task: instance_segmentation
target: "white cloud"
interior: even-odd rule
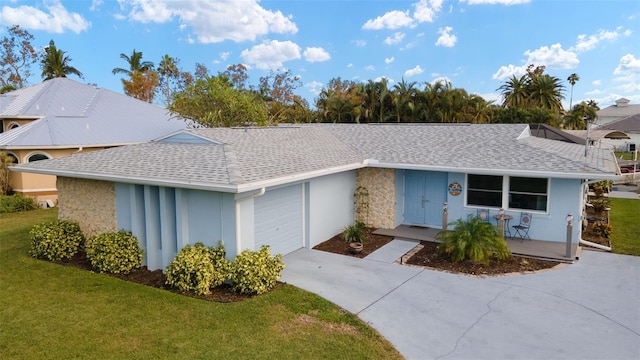
[[[424,72],[424,68],[423,70],[420,65],[417,65],[417,66],[404,72],[404,76],[406,77],[410,77],[421,74]]]
[[[443,85],[446,85],[447,83],[451,83],[450,79],[445,76],[441,76],[434,79],[429,83],[433,85],[440,83]]]
[[[596,34],[588,35],[582,34],[577,37],[576,45],[570,49],[576,52],[584,52],[595,49],[601,41],[613,41],[619,37],[619,31],[623,30],[620,27],[617,31],[613,31],[599,30]],[[625,36],[626,34],[628,32],[624,32]]]
[[[225,61],[226,61],[229,56],[230,56],[231,52],[221,52],[219,55],[222,60]]]
[[[306,61],[311,62],[323,62],[328,60],[332,58],[331,57],[329,53],[324,49],[320,47],[307,47],[304,52],[304,56]]]
[[[391,58],[385,58],[385,60],[384,60],[386,64],[390,64],[394,62],[395,60],[395,58],[393,57],[389,57]]]
[[[353,43],[358,47],[363,47],[367,45],[365,44],[367,44],[365,40],[354,40]]]
[[[302,58],[301,57],[301,47],[290,41],[265,40],[262,44],[254,46],[250,49],[246,49],[241,52],[241,57],[250,65],[254,65],[256,68],[266,70],[275,70],[283,68],[283,62]]]
[[[625,54],[620,60],[617,67],[613,72],[616,75],[636,75],[640,74],[640,59],[636,58],[633,54]]]
[[[395,10],[385,13],[385,14],[374,19],[368,20],[362,27],[362,29],[369,30],[392,29],[397,29],[403,27],[411,27],[415,26],[414,23],[413,18],[409,15],[409,11],[401,11]]]
[[[65,7],[57,0],[53,0],[42,4],[46,11],[30,6],[22,5],[17,7],[3,6],[0,10],[0,23],[7,24],[19,24],[22,28],[34,30],[41,30],[53,33],[63,33],[68,30],[77,34],[90,28],[92,24],[78,13],[69,13]]]
[[[103,0],[92,0],[91,4],[89,8],[91,11],[95,11],[99,10],[99,6],[100,8],[103,4]]]
[[[492,79],[501,80],[505,80],[513,76],[519,77],[526,73],[526,67],[518,66],[512,65],[514,64],[510,64],[506,66],[501,66],[497,72],[492,75]]]
[[[506,6],[514,5],[525,4],[530,2],[530,0],[466,0],[466,2],[470,5],[482,5],[486,4],[491,5],[508,5]],[[465,2],[465,0],[460,1]]]
[[[347,66],[347,68],[352,68],[353,67],[353,63],[349,63]]]
[[[413,4],[415,10],[413,16],[415,20],[419,23],[426,22],[433,22],[437,13],[441,10],[443,1],[441,0],[431,0],[429,1],[425,0],[421,0]]]
[[[412,4],[414,10],[412,15],[410,10],[393,10],[375,18],[367,20],[361,28],[365,30],[375,30],[388,29],[392,30],[404,27],[414,28],[417,24],[425,22],[433,22],[437,13],[440,12],[442,6],[443,0],[420,0]]]
[[[454,30],[453,29],[452,27],[446,26],[448,27],[438,29],[438,32],[440,35],[435,44],[437,46],[452,47],[456,44],[457,40],[457,36],[456,36],[450,33]]]
[[[640,59],[636,58],[633,54],[625,54],[620,60],[618,65],[614,71],[613,74],[617,76],[614,80],[623,84],[618,87],[627,93],[640,92]]]
[[[186,25],[193,31],[199,43],[215,43],[230,40],[237,42],[252,41],[259,37],[270,33],[289,34],[295,34],[298,30],[296,24],[288,17],[284,15],[279,11],[270,11],[260,6],[258,0],[247,0],[243,1],[229,0],[208,1],[190,0],[173,1],[169,0],[119,0],[124,12],[128,10],[128,19],[145,23],[151,22],[162,23],[177,18],[182,25]]]
[[[369,65],[365,67],[365,70],[368,71],[375,71],[375,66],[371,65]]]
[[[592,85],[596,86],[600,86],[602,83],[602,81],[600,80],[594,80],[593,82],[592,80]]]
[[[525,63],[527,64],[544,65],[548,68],[559,69],[572,69],[578,66],[579,60],[576,53],[571,51],[567,51],[563,49],[561,44],[558,43],[551,45],[551,47],[544,46],[532,51],[527,50],[524,54],[528,56],[528,58]]]
[[[320,93],[323,87],[323,83],[321,82],[316,81],[312,81],[304,85],[305,87],[309,89],[309,92],[315,95],[321,94]]]
[[[397,32],[392,36],[394,37],[388,37],[382,42],[387,45],[392,45],[400,43],[404,38],[405,36],[405,34],[401,32]]]

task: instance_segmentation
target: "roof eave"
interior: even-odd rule
[[[368,160],[367,163],[370,167],[399,169],[408,170],[423,170],[447,172],[460,173],[470,173],[482,175],[504,175],[524,177],[537,177],[552,178],[575,179],[587,179],[610,180],[615,180],[620,178],[619,174],[599,172],[566,172],[548,171],[526,170],[497,169],[477,168],[466,168],[446,166],[435,166],[414,164],[394,163],[385,163],[374,160]]]

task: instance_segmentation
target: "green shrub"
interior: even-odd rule
[[[284,268],[284,264],[282,261],[282,255],[278,254],[272,257],[270,254],[270,250],[269,246],[263,246],[257,251],[245,250],[238,255],[234,260],[231,267],[231,278],[234,290],[246,294],[261,294],[266,292],[273,288],[280,277],[281,273]]]
[[[605,210],[607,208],[609,208],[609,202],[608,198],[602,197],[601,198],[597,198],[590,200],[590,204],[592,205],[594,212],[598,214],[602,214]]]
[[[181,291],[193,291],[197,294],[208,294],[211,288],[221,285],[227,278],[229,270],[229,263],[225,258],[225,251],[222,243],[217,247],[207,248],[203,243],[197,243],[194,245],[188,245],[181,249],[170,265],[166,269],[166,284],[174,287]]]
[[[438,246],[438,251],[449,256],[453,262],[458,262],[464,259],[468,259],[474,262],[487,264],[492,257],[498,260],[503,260],[511,256],[511,252],[508,248],[505,240],[499,233],[496,227],[489,223],[485,222],[480,218],[469,215],[466,221],[461,219],[455,221],[450,224],[456,228],[453,230],[440,232],[435,236],[442,242]]]
[[[85,238],[77,222],[62,220],[57,220],[43,224],[34,225],[30,231],[30,237],[32,242],[29,254],[30,256],[41,259],[46,259],[54,261],[64,259],[68,259],[72,257],[84,246]]]
[[[23,196],[19,194],[15,194],[10,196],[0,196],[0,213],[8,213],[26,211],[37,209],[37,205],[33,198]]]
[[[591,229],[591,233],[596,236],[605,238],[609,238],[610,235],[612,230],[612,226],[611,225],[606,223],[597,222],[592,225]]]
[[[346,243],[347,242],[352,243],[352,242],[357,243],[364,244],[364,233],[366,229],[366,224],[361,221],[356,221],[355,223],[346,227],[343,231],[342,235]]]
[[[94,268],[99,272],[114,273],[129,273],[130,271],[141,267],[143,258],[143,252],[140,247],[138,239],[129,231],[119,230],[121,231],[105,233],[95,236],[88,241],[86,249],[87,256]]]

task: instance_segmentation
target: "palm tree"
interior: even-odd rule
[[[507,82],[497,89],[500,90],[503,97],[503,101],[502,106],[505,107],[515,108],[516,107],[523,107],[527,106],[528,94],[527,90],[528,80],[526,76],[517,77],[514,75],[506,81]]]
[[[534,107],[538,107],[551,110],[559,114],[563,113],[563,107],[561,102],[564,97],[562,93],[564,86],[559,78],[551,76],[547,74],[532,77],[526,88],[529,98],[529,106]]]
[[[401,122],[402,115],[405,115],[408,111],[412,115],[410,120],[408,121],[405,118],[405,122],[409,122],[413,122],[413,111],[415,107],[414,101],[416,89],[415,88],[416,82],[412,82],[408,83],[403,78],[400,83],[394,85],[393,90],[392,98],[396,113],[396,120],[398,123]]]
[[[158,66],[157,71],[160,76],[160,82],[164,85],[163,94],[166,104],[168,105],[170,101],[171,89],[171,79],[175,79],[179,77],[180,73],[177,64],[177,60],[171,57],[167,54],[165,54],[162,59]]]
[[[580,78],[576,73],[572,73],[567,79],[571,85],[571,89],[570,104],[569,108],[570,112],[572,108],[572,103],[573,89],[576,82],[580,80]]]
[[[143,52],[138,52],[134,49],[131,56],[128,56],[122,52],[119,57],[123,59],[129,64],[129,69],[119,68],[114,68],[112,71],[113,74],[125,74],[131,76],[132,74],[139,73],[151,70],[154,68],[154,63],[147,61],[142,61]]]
[[[82,79],[82,73],[74,67],[69,65],[72,59],[65,55],[65,52],[56,47],[53,40],[51,40],[48,47],[45,50],[45,54],[41,61],[42,71],[41,75],[45,81],[48,80],[59,77],[65,77],[70,74],[74,74]]]

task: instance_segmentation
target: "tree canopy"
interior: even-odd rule
[[[82,78],[82,73],[74,67],[69,64],[73,60],[67,56],[65,52],[57,48],[53,40],[51,40],[48,47],[45,50],[41,63],[42,71],[41,75],[44,81],[59,77],[65,77],[72,74]]]

